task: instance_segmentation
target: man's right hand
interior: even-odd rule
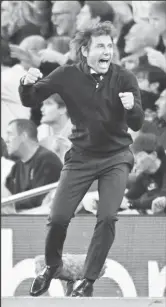
[[[40,71],[39,69],[35,68],[30,68],[24,78],[23,83],[25,85],[32,84],[36,83],[39,79],[43,77],[43,75]]]

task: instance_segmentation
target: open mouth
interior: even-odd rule
[[[101,59],[100,58],[99,63],[103,63],[108,64],[109,60],[107,59]]]
[[[100,67],[104,68],[108,68],[109,62],[109,60],[105,59],[100,59],[99,62]]]

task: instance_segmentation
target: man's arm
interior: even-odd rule
[[[65,75],[64,71],[64,67],[59,67],[42,79],[39,80],[40,76],[40,71],[37,69],[31,68],[23,78],[21,78],[19,88],[18,87],[20,97],[22,104],[26,107],[33,107],[46,99],[50,96],[55,93],[60,93],[62,90],[64,83],[64,79]]]
[[[141,127],[143,123],[144,119],[144,112],[142,108],[140,91],[139,88],[137,80],[133,73],[130,72],[126,70],[124,75],[123,76],[121,85],[122,89],[122,92],[130,92],[133,94],[134,98],[134,103],[133,107],[129,110],[125,110],[127,123],[130,128],[135,131],[138,131]]]
[[[33,186],[32,188],[34,189],[48,184],[53,183],[58,181],[60,177],[60,173],[62,168],[62,164],[59,158],[55,156],[55,158],[49,157],[49,155],[47,159],[43,159],[43,161],[39,160],[34,171]],[[24,201],[17,202],[15,205],[16,211],[38,207],[41,205],[42,201],[45,196],[45,194],[44,194],[26,200]]]

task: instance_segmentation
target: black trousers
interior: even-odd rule
[[[72,148],[66,153],[64,166],[62,170],[60,179],[48,221],[49,228],[46,240],[45,251],[45,259],[47,265],[58,266],[62,265],[62,255],[63,245],[66,237],[67,229],[77,207],[94,180],[98,179],[99,203],[97,215],[97,221],[87,255],[84,268],[84,277],[93,280],[97,279],[108,254],[110,248],[114,240],[115,234],[115,223],[117,220],[117,212],[120,206],[123,197],[127,182],[129,173],[133,165],[134,161],[132,152],[127,148],[122,152],[103,158],[93,157]]]

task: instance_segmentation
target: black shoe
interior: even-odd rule
[[[73,290],[74,282],[75,281],[71,280],[67,282],[65,296],[71,296]]]
[[[90,281],[86,279],[83,279],[81,283],[74,289],[71,295],[73,297],[91,297],[93,294],[93,282]]]
[[[37,296],[41,295],[49,289],[50,283],[52,279],[55,272],[56,272],[56,267],[46,266],[42,272],[35,278],[32,284],[30,291],[30,295],[33,296]]]

